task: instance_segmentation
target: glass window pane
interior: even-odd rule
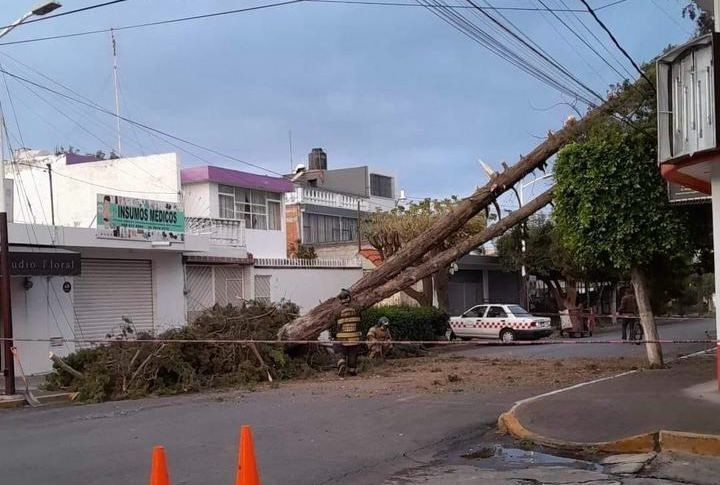
[[[233,219],[235,218],[234,205],[234,198],[231,196],[219,194],[219,218]]]
[[[222,194],[230,195],[234,195],[235,191],[234,187],[229,186],[225,185],[218,185],[218,192]]]
[[[282,230],[281,205],[279,202],[272,201],[268,201],[268,207],[269,211],[268,216],[268,230]]]
[[[267,220],[266,216],[253,214],[251,217],[252,223],[252,228],[255,229],[262,230],[266,230],[267,228]]]
[[[262,191],[253,190],[251,193],[252,198],[251,202],[254,204],[262,205],[264,206],[266,202],[266,193]]]
[[[390,177],[377,174],[370,174],[370,189],[371,195],[380,197],[389,198],[393,198],[392,182],[392,178]]]

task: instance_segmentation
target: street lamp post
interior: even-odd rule
[[[15,394],[15,382],[14,361],[12,351],[13,345],[12,338],[13,332],[12,323],[10,279],[8,234],[5,186],[4,141],[5,124],[4,115],[0,110],[0,316],[2,320],[2,336],[8,340],[3,340],[5,395]],[[51,1],[37,6],[0,31],[0,38],[4,37],[14,29],[33,16],[43,16],[61,7],[59,3]]]

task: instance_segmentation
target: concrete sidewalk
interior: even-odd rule
[[[717,390],[715,371],[715,355],[711,354],[673,362],[666,370],[644,370],[628,375],[561,392],[522,403],[515,408],[512,413],[523,428],[533,434],[559,442],[592,443],[612,441],[662,430],[695,433],[720,435],[720,394]]]

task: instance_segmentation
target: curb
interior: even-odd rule
[[[583,443],[556,439],[543,436],[529,430],[522,425],[518,419],[514,408],[498,417],[498,425],[500,432],[510,435],[517,439],[529,441],[542,446],[565,451],[578,452],[594,451],[608,453],[632,454],[667,451],[716,457],[720,457],[720,435],[715,435],[662,430],[655,432],[627,437],[611,441]]]
[[[75,397],[75,393],[61,392],[56,393],[39,395],[34,396],[41,404],[43,406],[68,403],[73,401]],[[22,393],[10,396],[0,398],[0,409],[15,409],[22,408],[28,405],[26,398]]]

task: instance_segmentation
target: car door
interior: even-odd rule
[[[487,338],[499,338],[500,331],[507,326],[509,326],[507,313],[503,307],[499,305],[493,305],[488,308],[485,318],[483,319],[484,327],[484,336]]]
[[[460,326],[460,332],[455,331],[456,335],[460,336],[475,337],[482,337],[482,329],[481,327],[482,319],[486,310],[486,306],[482,305],[471,308],[462,315]]]

